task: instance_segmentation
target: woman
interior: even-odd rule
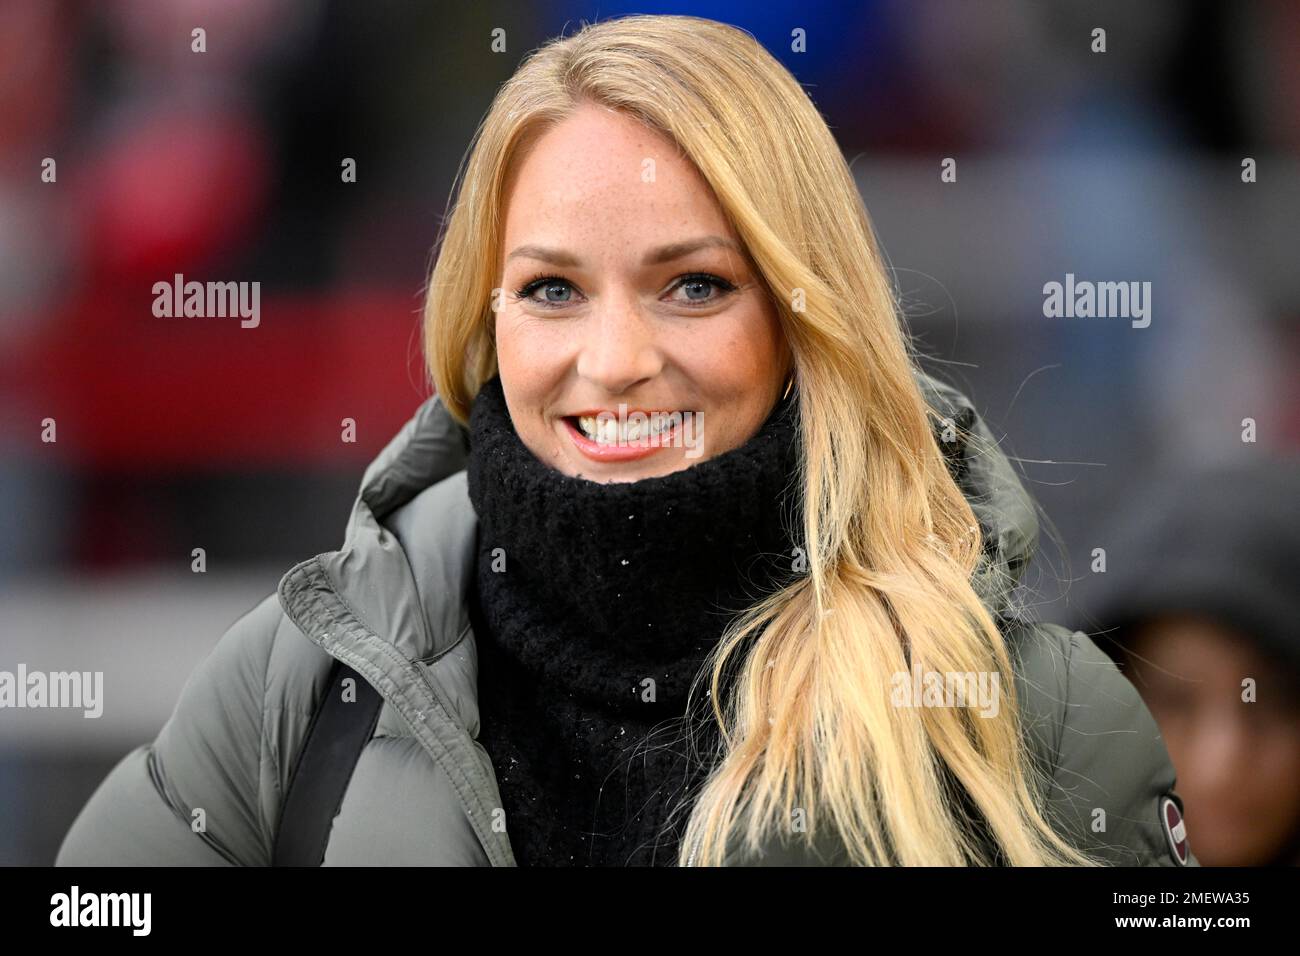
[[[590,26],[533,54],[499,93],[470,153],[427,292],[426,348],[436,392],[366,472],[342,548],[296,565],[273,595],[238,622],[194,675],[158,741],[123,758],[71,828],[59,862],[563,864],[1189,864],[1170,760],[1138,695],[1085,635],[1019,618],[1009,597],[1037,536],[1032,505],[968,401],[915,369],[864,209],[833,137],[798,83],[745,32],[704,19],[635,16]],[[300,756],[315,714],[322,727],[362,742],[333,789],[315,784],[321,760]],[[341,703],[377,690],[374,729]],[[312,803],[326,810],[318,838],[302,824]],[[362,685],[336,679],[335,658],[356,671]]]

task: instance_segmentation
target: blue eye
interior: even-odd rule
[[[686,299],[681,301],[692,303],[708,304],[735,290],[735,286],[726,280],[710,274],[697,273],[683,276],[675,288],[688,290]],[[701,290],[707,294],[700,296],[691,295],[691,289]],[[709,288],[717,289],[720,294],[712,296],[707,295]]]
[[[530,300],[539,305],[559,305],[568,304],[571,300],[568,296],[573,287],[564,279],[554,276],[539,276],[530,281],[514,293],[514,297],[518,300]],[[546,299],[542,300],[533,299],[533,295],[539,289],[544,289]],[[560,291],[565,293],[565,298],[551,298],[552,291]]]
[[[529,302],[543,308],[558,308],[576,301],[572,294],[576,291],[568,280],[554,275],[537,275],[511,294],[516,300]],[[737,287],[727,280],[712,274],[702,273],[692,273],[678,277],[669,294],[681,289],[687,290],[686,297],[673,300],[679,303],[693,306],[710,304],[735,291]],[[540,299],[534,297],[539,290],[543,290],[544,298]],[[708,295],[709,288],[717,290],[718,294]]]

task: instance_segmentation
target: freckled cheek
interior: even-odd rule
[[[496,338],[496,355],[498,368],[504,385],[508,391],[523,390],[530,375],[527,363],[524,359],[526,350],[514,330],[504,328],[499,323]]]
[[[533,443],[550,441],[554,423],[547,419],[560,392],[570,361],[566,335],[558,325],[550,325],[529,315],[507,316],[502,314],[497,326],[497,362],[512,410],[512,418],[525,441],[535,452],[541,450]]]
[[[555,326],[550,327],[528,315],[502,316],[498,322],[496,338],[498,361],[503,368],[508,365],[515,371],[517,376],[544,379],[553,365],[562,360],[565,352],[563,339]]]
[[[779,366],[778,355],[767,347],[767,343],[743,335],[731,336],[709,348],[707,355],[708,367],[701,372],[700,380],[713,383],[718,393],[725,393],[730,401],[746,399],[762,404]]]

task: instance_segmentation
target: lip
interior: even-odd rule
[[[620,462],[638,460],[673,446],[673,439],[677,431],[681,427],[680,423],[676,424],[667,432],[654,436],[647,436],[636,441],[610,445],[602,445],[588,438],[575,424],[573,419],[582,415],[597,416],[601,411],[589,411],[573,416],[567,416],[561,419],[574,444],[582,454],[595,461],[604,462]]]

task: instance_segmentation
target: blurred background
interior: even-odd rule
[[[972,396],[1043,509],[1044,533],[1025,597],[1038,616],[1095,632],[1151,701],[1175,757],[1194,852],[1207,864],[1295,863],[1300,813],[1300,696],[1296,690],[1297,477],[1291,463],[1300,451],[1300,5],[1293,2],[1066,2],[930,0],[662,3],[187,0],[84,3],[5,0],[0,18],[0,669],[104,671],[105,716],[89,721],[78,711],[0,710],[0,864],[46,864],[93,787],[127,750],[156,736],[189,673],[232,622],[272,590],[291,563],[338,546],[363,469],[426,395],[417,328],[422,288],[457,167],[496,90],[529,50],[583,22],[636,12],[694,13],[745,27],[796,75],[826,117],[852,166],[927,367]],[[153,283],[185,278],[261,282],[261,325],[245,330],[237,319],[155,318]],[[1078,280],[1151,282],[1151,325],[1135,329],[1126,318],[1045,318],[1043,284]],[[1183,501],[1172,493],[1202,471],[1244,476]],[[1186,536],[1213,506],[1229,534]],[[1245,676],[1258,679],[1260,710],[1239,699]],[[1196,552],[1200,569],[1172,575],[1172,558]],[[957,159],[957,181],[940,181],[943,158]],[[356,420],[356,442],[340,442],[341,419]],[[206,30],[206,53],[191,52],[193,28]],[[1094,28],[1106,29],[1106,52],[1092,53]],[[341,181],[343,159],[356,160],[356,182]],[[44,419],[56,420],[57,442],[41,441]],[[1256,161],[1257,182],[1242,182],[1245,158]],[[205,549],[206,571],[192,571],[193,548]],[[791,50],[794,29],[806,31],[806,51]]]

